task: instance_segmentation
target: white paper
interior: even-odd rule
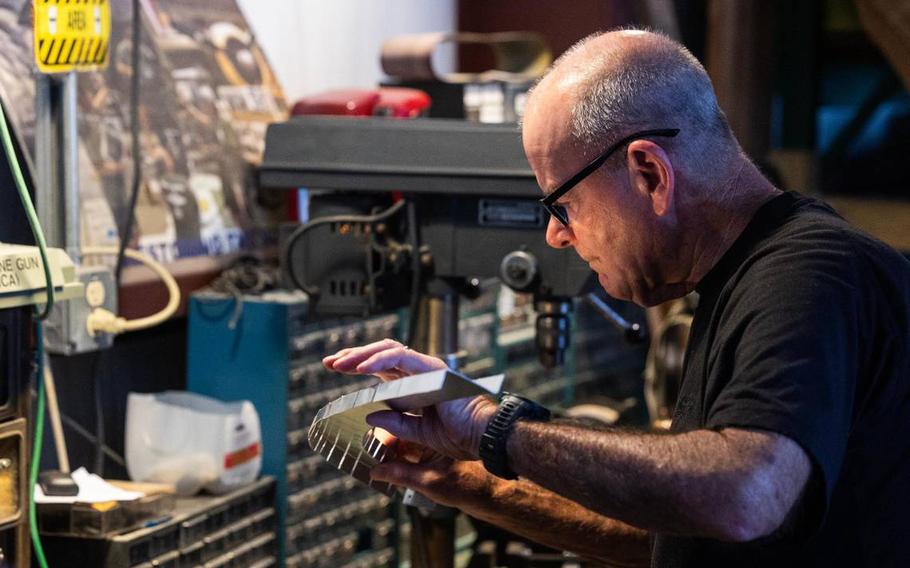
[[[73,503],[77,502],[92,503],[111,501],[130,501],[146,496],[141,492],[129,491],[113,486],[97,475],[90,473],[83,466],[70,474],[79,488],[79,494],[72,496],[48,496],[44,494],[39,484],[34,485],[34,499],[36,503]]]

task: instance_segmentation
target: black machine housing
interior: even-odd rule
[[[316,315],[365,315],[405,306],[416,291],[438,278],[457,288],[470,280],[497,277],[516,291],[532,293],[545,321],[538,321],[538,331],[565,336],[548,340],[564,345],[568,332],[568,298],[581,294],[592,272],[574,251],[551,249],[544,240],[548,216],[537,202],[541,191],[524,155],[519,134],[514,125],[489,125],[442,119],[403,120],[331,117],[297,117],[269,127],[259,179],[261,187],[310,189],[309,223],[283,238],[283,268],[299,286],[311,294]]]

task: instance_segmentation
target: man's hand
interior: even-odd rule
[[[425,446],[445,456],[459,460],[476,460],[481,437],[497,407],[496,403],[488,397],[478,396],[448,402],[424,409],[422,416],[389,411],[377,412],[367,418],[368,424],[386,430],[400,439]],[[351,374],[373,374],[386,382],[406,376],[448,368],[442,360],[412,350],[393,340],[387,339],[364,346],[346,349],[323,359],[324,366],[329,370]]]
[[[343,349],[332,355],[325,357],[322,362],[327,369],[337,372],[349,374],[369,374],[377,376],[384,381],[388,381],[416,374],[447,368],[446,364],[440,359],[414,351],[396,341],[389,338],[363,346]]]
[[[397,460],[375,466],[370,473],[374,479],[415,490],[440,504],[457,508],[470,515],[535,541],[555,548],[571,550],[595,562],[611,566],[649,566],[650,541],[646,532],[597,514],[551,492],[528,480],[508,481],[492,475],[477,461],[461,461],[438,455],[416,445],[398,441]]]
[[[371,472],[372,479],[412,489],[426,496],[438,504],[468,510],[476,507],[489,506],[493,491],[498,478],[487,472],[480,462],[456,460],[399,440],[396,460],[374,466]],[[406,450],[400,446],[405,446],[413,451]]]

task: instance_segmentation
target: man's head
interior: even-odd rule
[[[523,137],[526,154],[544,192],[550,193],[610,147],[633,133],[657,129],[679,129],[677,136],[644,136],[622,144],[608,160],[556,201],[568,212],[568,227],[551,218],[547,233],[548,243],[558,247],[573,246],[590,265],[609,294],[649,305],[683,293],[692,286],[687,281],[687,226],[692,204],[703,201],[705,192],[728,180],[741,157],[739,149],[718,106],[706,71],[684,47],[661,35],[635,30],[625,30],[596,35],[581,41],[560,58],[532,92],[525,111]]]

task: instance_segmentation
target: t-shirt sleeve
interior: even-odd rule
[[[812,247],[808,251],[772,254],[753,265],[735,288],[717,330],[714,353],[708,363],[709,384],[721,385],[707,409],[707,427],[714,429],[729,427],[753,428],[779,433],[798,443],[813,461],[814,473],[824,489],[823,510],[831,496],[843,461],[852,420],[853,399],[857,380],[860,335],[858,330],[859,292],[856,288],[858,274],[847,250],[825,250]]]

